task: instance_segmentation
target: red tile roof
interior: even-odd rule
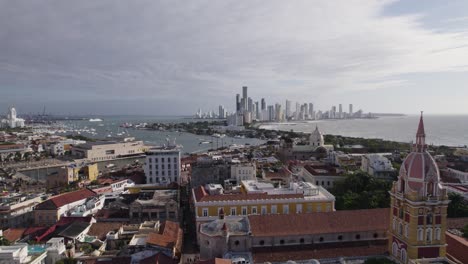
[[[157,254],[147,258],[143,259],[138,263],[140,264],[176,264],[179,262],[172,258],[171,258],[160,252]]]
[[[383,255],[387,250],[387,246],[386,243],[382,245],[373,245],[341,247],[311,249],[296,247],[266,248],[262,250],[254,250],[253,255],[254,263],[275,262],[284,262],[290,260],[295,260],[322,259],[342,257],[364,256]]]
[[[348,210],[307,214],[285,214],[263,215],[252,215],[248,217],[253,236],[279,236],[290,235],[313,234],[343,233],[350,232],[358,232],[382,230],[386,230],[389,225],[389,208],[382,209]]]
[[[236,194],[227,194],[211,195],[206,192],[203,186],[200,186],[193,189],[194,195],[195,193],[195,198],[197,202],[218,201],[229,201],[252,200],[256,200],[279,199],[287,199],[302,198],[305,196],[302,194],[274,194],[274,195],[266,193],[256,193],[248,194],[244,193]]]
[[[463,217],[465,218],[447,218],[447,228],[450,229],[461,229],[466,225],[468,224],[468,217]]]
[[[461,263],[468,263],[468,239],[454,235],[448,232],[446,232],[446,241],[448,245],[447,248],[447,256],[449,259],[458,261]]]
[[[10,228],[4,231],[3,232],[3,237],[7,240],[13,243],[21,239],[23,236],[26,230],[26,228]]]
[[[183,233],[181,229],[178,224],[178,223],[166,220],[160,227],[159,233],[149,233],[146,243],[150,245],[166,248],[175,249],[176,252],[180,252],[182,244],[182,239]]]
[[[54,196],[36,206],[34,210],[53,210],[61,207],[68,204],[84,199],[91,197],[96,195],[96,193],[88,189],[84,188],[79,190],[62,194]]]
[[[90,236],[95,236],[102,241],[104,241],[108,232],[113,231],[117,231],[122,225],[122,223],[114,222],[97,222],[92,224],[88,232],[89,237]]]

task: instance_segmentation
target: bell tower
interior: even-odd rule
[[[401,167],[397,181],[393,183],[390,193],[391,201],[389,236],[389,251],[391,256],[400,263],[406,264],[410,260],[434,258],[432,259],[445,258],[446,250],[445,234],[447,223],[447,207],[449,202],[446,191],[442,186],[440,182],[440,173],[437,164],[427,150],[427,146],[425,142],[426,137],[422,112],[416,136],[416,143],[413,145],[412,152],[408,154]]]

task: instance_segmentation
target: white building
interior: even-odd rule
[[[17,127],[24,127],[25,125],[25,120],[17,117],[17,113],[15,108],[14,107],[10,107],[8,112],[7,119],[5,119],[1,120],[0,125],[2,127],[16,128]]]
[[[390,160],[385,157],[381,155],[375,154],[370,154],[362,156],[362,160],[361,169],[362,170],[373,176],[377,178],[391,178],[395,172],[395,169],[394,169]]]
[[[242,164],[235,164],[231,165],[231,177],[232,179],[236,179],[238,183],[239,183],[244,180],[256,180],[256,165],[253,163],[246,163]]]
[[[163,186],[173,182],[180,184],[181,159],[181,155],[180,148],[174,144],[172,146],[153,148],[146,152],[146,161],[144,166],[144,170],[147,184],[154,184]]]
[[[88,159],[92,161],[98,161],[111,160],[116,158],[128,156],[132,156],[144,154],[147,147],[144,145],[143,141],[135,141],[134,138],[127,138],[122,142],[107,141],[95,142],[90,142],[83,144],[73,146],[72,151],[72,155]]]

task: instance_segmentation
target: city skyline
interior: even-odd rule
[[[0,105],[6,109],[10,105],[16,106],[21,113],[41,112],[45,104],[50,113],[106,114],[189,115],[202,104],[215,110],[219,104],[228,105],[231,101],[231,94],[244,84],[252,89],[252,98],[268,97],[270,102],[282,102],[284,97],[294,101],[312,101],[320,109],[326,109],[337,102],[352,102],[369,112],[418,113],[422,108],[429,114],[468,113],[463,101],[468,95],[467,84],[468,34],[468,20],[462,10],[468,10],[468,3],[461,1],[425,1],[424,6],[410,1],[310,2],[287,3],[283,1],[271,2],[267,7],[260,2],[212,2],[195,1],[183,6],[176,3],[148,2],[82,1],[52,5],[49,0],[32,3],[19,1],[0,1],[0,35],[4,41],[0,42]]]

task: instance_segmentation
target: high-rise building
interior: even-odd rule
[[[353,104],[349,104],[349,112],[350,118],[353,114]]]
[[[313,103],[309,103],[309,115],[312,116],[314,111],[314,107]]]
[[[275,120],[279,122],[283,121],[283,113],[281,104],[277,103],[275,105]]]
[[[252,98],[248,97],[247,109],[249,112],[253,112],[254,107]]]
[[[255,116],[257,120],[260,120],[260,112],[259,103],[257,100],[255,103],[255,111],[256,115]]]
[[[242,98],[241,97],[240,110],[242,112],[245,110],[247,110],[246,106],[247,104],[246,99]]]
[[[226,118],[226,111],[224,107],[225,106],[220,105],[219,107],[219,111],[218,116],[220,118],[224,118],[222,119]]]
[[[343,118],[343,111],[342,104],[339,104],[339,114],[338,118],[341,118],[339,119]]]
[[[240,111],[241,109],[241,105],[240,94],[236,94],[236,111]]]
[[[242,95],[244,95],[241,97],[247,100],[248,96],[248,87],[246,86],[241,87],[243,88],[242,93],[243,91]]]
[[[447,191],[441,183],[439,169],[436,162],[428,151],[425,141],[425,132],[422,113],[416,135],[416,142],[413,146],[412,152],[407,156],[402,165],[399,173],[398,180],[394,182],[390,194],[391,201],[388,251],[392,257],[396,259],[399,263],[423,263],[411,260],[445,258],[447,244],[446,240],[447,220],[447,209],[449,202]]]
[[[304,105],[304,119],[308,119],[309,115],[309,112],[308,105],[306,102]]]
[[[292,116],[291,109],[291,104],[292,102],[288,100],[286,100],[286,107],[285,111],[286,119],[290,118]]]
[[[264,110],[266,110],[266,102],[264,98],[262,98],[261,101],[261,108],[262,112]]]
[[[273,105],[269,105],[268,108],[268,121],[274,121],[275,119],[275,109]]]

